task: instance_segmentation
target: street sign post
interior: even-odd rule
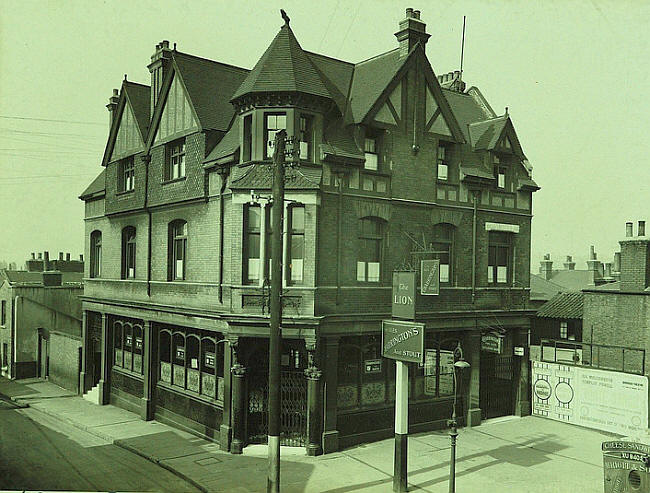
[[[393,287],[391,304],[393,317],[408,320],[382,320],[382,356],[388,358],[396,360],[395,432],[394,472],[393,479],[393,492],[406,492],[408,487],[407,474],[408,439],[408,369],[407,362],[424,363],[424,324],[414,323],[416,307],[416,273],[412,271],[395,271],[393,275]]]
[[[439,295],[440,289],[440,259],[435,259],[433,260],[421,260],[421,267],[420,271],[421,275],[420,282],[420,291],[422,295]]]

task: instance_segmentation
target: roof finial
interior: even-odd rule
[[[176,51],[177,49],[177,44],[178,43],[174,42],[173,47],[173,51]]]
[[[124,74],[124,81],[127,81],[127,74]]]
[[[289,16],[287,14],[284,10],[285,9],[280,9],[281,15],[285,22],[285,25],[289,26],[290,20]]]
[[[509,110],[507,106],[505,108],[505,115],[508,116],[509,114]]]

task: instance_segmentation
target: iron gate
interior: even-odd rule
[[[513,357],[482,352],[480,363],[480,404],[482,419],[486,419],[513,414],[514,409],[514,405],[513,401],[514,393]]]
[[[307,419],[306,392],[306,378],[302,371],[281,371],[281,389],[280,444],[287,446],[304,446],[306,442],[306,423]],[[249,387],[248,443],[267,443],[268,437],[268,373],[251,373]]]

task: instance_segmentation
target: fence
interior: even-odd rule
[[[645,375],[645,350],[637,348],[553,339],[541,339],[541,361],[576,366],[587,366],[595,368],[641,375]]]

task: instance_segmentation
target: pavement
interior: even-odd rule
[[[459,429],[456,466],[456,490],[460,493],[467,492],[595,493],[603,491],[602,442],[619,436],[550,420],[530,416],[499,418],[483,422],[479,427]],[[217,444],[155,421],[145,422],[138,415],[111,405],[98,406],[48,382],[38,381],[9,381],[0,377],[0,394],[16,402],[26,404],[43,413],[110,442],[161,466],[205,492],[253,493],[266,491],[267,451],[264,445],[247,446],[241,456],[221,451]],[[303,448],[281,447],[281,488],[283,492],[300,493],[391,492],[394,440],[388,439],[317,457],[306,456]],[[408,445],[409,491],[444,493],[448,491],[450,439],[446,430],[410,435]]]

